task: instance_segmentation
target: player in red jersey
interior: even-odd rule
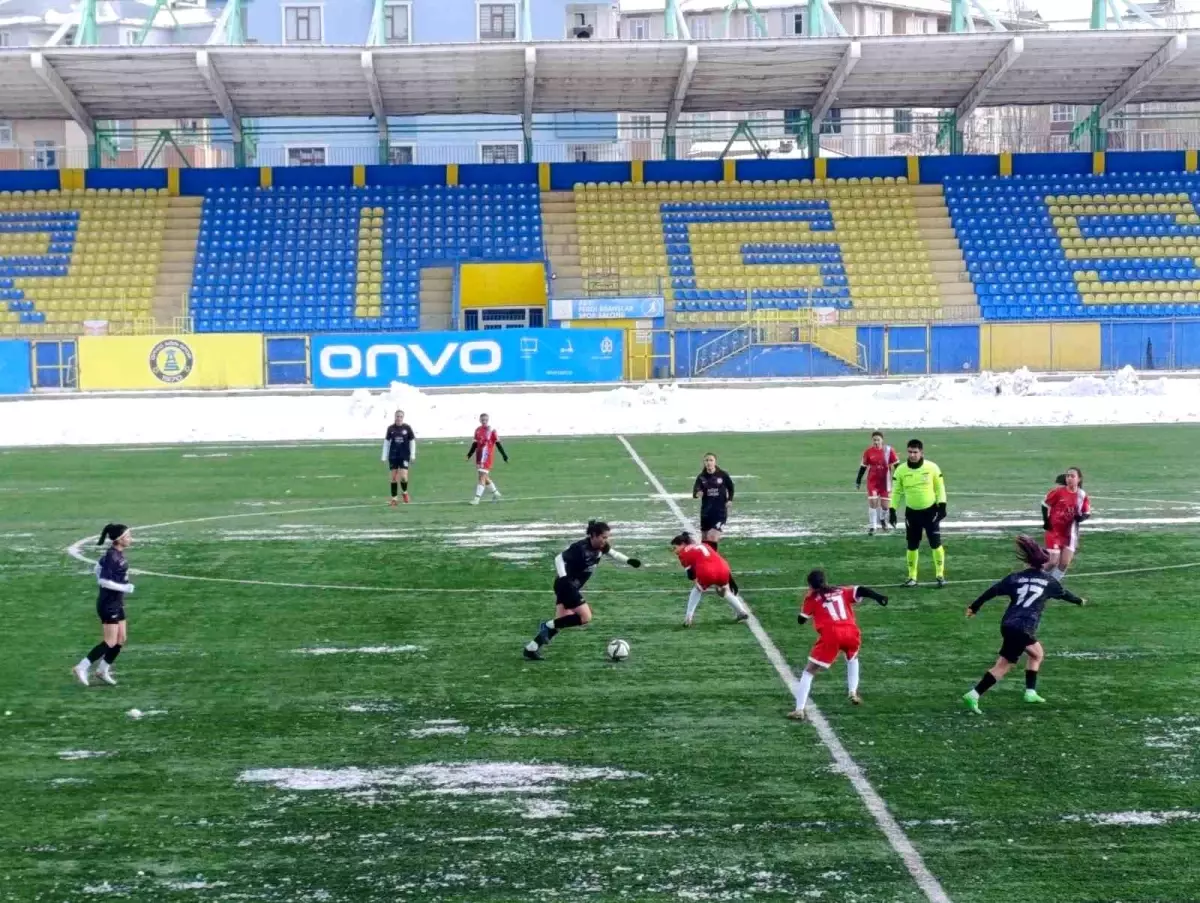
[[[868,518],[868,533],[873,536],[877,527],[885,532],[889,529],[887,516],[889,501],[892,490],[892,472],[899,463],[899,458],[894,448],[885,445],[883,432],[876,431],[871,434],[871,444],[863,453],[856,481],[856,488],[861,488],[864,474],[867,480]]]
[[[725,599],[734,611],[736,621],[746,620],[750,613],[732,587],[733,579],[730,567],[720,554],[709,544],[696,542],[690,533],[683,532],[672,539],[671,544],[681,564],[694,582],[687,604],[684,626],[690,627],[704,591],[713,588]]]
[[[475,430],[472,443],[465,457],[469,460],[474,456],[477,469],[478,479],[471,505],[478,505],[483,495],[485,488],[490,487],[494,501],[502,498],[497,486],[490,477],[490,471],[494,462],[495,452],[499,451],[505,462],[509,460],[496,431],[489,426],[489,416],[485,413],[480,415],[480,426]]]
[[[850,702],[856,706],[862,703],[858,693],[859,673],[858,655],[861,644],[861,634],[855,619],[854,606],[861,598],[869,598],[886,607],[889,598],[865,586],[829,586],[824,571],[817,569],[807,575],[808,592],[803,601],[798,621],[802,625],[812,619],[819,638],[811,650],[807,666],[794,688],[796,707],[788,716],[796,720],[806,720],[805,710],[814,677],[817,673],[830,667],[840,653],[845,655],[847,662],[847,683]]]
[[[1056,480],[1057,485],[1046,496],[1041,506],[1046,550],[1050,553],[1051,575],[1061,581],[1073,559],[1078,548],[1079,524],[1088,519],[1091,514],[1090,500],[1083,488],[1083,477],[1080,468],[1072,467]]]

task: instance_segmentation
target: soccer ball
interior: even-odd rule
[[[616,662],[624,661],[630,655],[630,645],[625,639],[613,639],[609,643],[606,649],[606,657],[609,661]]]

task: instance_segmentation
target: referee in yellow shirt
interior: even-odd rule
[[[894,470],[894,486],[889,509],[889,522],[894,527],[897,522],[897,509],[902,499],[905,504],[907,580],[904,585],[910,587],[917,585],[919,550],[922,533],[927,537],[934,561],[936,581],[938,588],[945,586],[945,550],[942,545],[940,524],[947,514],[946,494],[943,476],[939,466],[923,457],[923,442],[913,438],[907,445],[907,462]]]

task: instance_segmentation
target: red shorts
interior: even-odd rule
[[[697,583],[702,589],[706,589],[728,585],[731,579],[731,573],[727,564],[715,562],[705,562],[704,565],[695,569]]]
[[[886,498],[890,496],[891,490],[887,476],[874,476],[869,473],[866,481],[868,497],[877,497]]]
[[[817,641],[810,652],[809,661],[827,669],[836,659],[839,653],[844,653],[847,659],[852,659],[858,654],[861,644],[861,634],[857,625],[845,624],[820,633]]]
[[[1068,528],[1052,530],[1045,533],[1045,546],[1047,550],[1056,551],[1066,549],[1075,552],[1078,544],[1078,532],[1073,526]]]

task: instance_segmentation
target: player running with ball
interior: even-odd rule
[[[537,636],[524,647],[523,654],[526,659],[537,661],[544,659],[540,649],[549,643],[560,630],[587,625],[592,619],[591,608],[581,593],[603,556],[635,568],[641,568],[641,560],[627,557],[609,546],[610,529],[607,523],[592,520],[587,524],[586,537],[574,543],[555,558],[556,577],[553,584],[556,604],[556,618],[541,624]]]
[[[721,595],[734,611],[736,621],[743,621],[749,618],[749,611],[732,587],[733,579],[729,565],[715,549],[715,545],[696,542],[689,532],[683,532],[672,539],[671,544],[681,564],[694,582],[687,604],[684,627],[691,627],[695,613],[705,590],[714,589]]]
[[[980,715],[979,698],[1005,676],[1024,654],[1027,660],[1024,701],[1028,703],[1045,703],[1045,699],[1037,693],[1036,686],[1041,664],[1044,660],[1044,649],[1035,636],[1046,601],[1060,599],[1078,605],[1085,605],[1087,601],[1065,589],[1046,569],[1050,561],[1050,555],[1028,536],[1018,536],[1016,541],[1019,558],[1027,565],[1026,569],[1008,576],[988,589],[966,609],[967,618],[974,617],[987,601],[998,596],[1008,596],[1009,603],[1001,622],[1002,645],[996,663],[963,698],[965,705],[972,714]]]
[[[787,717],[797,720],[806,720],[806,707],[815,675],[831,666],[839,654],[844,654],[847,661],[847,683],[850,702],[859,706],[862,701],[858,691],[860,673],[858,655],[861,645],[861,634],[855,620],[854,605],[862,598],[872,599],[882,606],[888,605],[888,597],[864,586],[829,586],[824,571],[817,569],[807,575],[808,592],[804,599],[797,621],[804,626],[811,618],[818,634],[818,640],[811,650],[808,663],[797,684],[793,685],[795,696],[795,709]]]

